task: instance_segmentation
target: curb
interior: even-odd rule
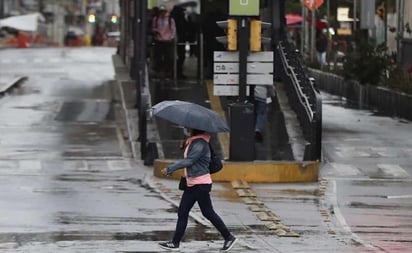
[[[3,95],[12,89],[20,84],[24,81],[28,79],[28,77],[26,76],[21,76],[16,78],[10,82],[3,84],[0,83],[0,95]]]
[[[222,170],[212,175],[213,181],[218,182],[228,182],[238,180],[243,180],[252,183],[279,183],[302,182],[318,182],[318,177],[320,164],[319,161],[307,161],[303,162],[289,161],[258,161],[246,162],[224,161]],[[154,164],[153,175],[160,178],[166,178],[179,180],[183,173],[181,169],[177,171],[171,176],[163,176],[160,170],[168,166],[176,160],[157,159]]]

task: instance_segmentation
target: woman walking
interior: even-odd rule
[[[184,173],[187,181],[187,186],[182,195],[178,210],[178,218],[174,235],[171,241],[159,243],[160,247],[173,251],[178,251],[180,243],[186,229],[191,208],[197,201],[203,216],[209,220],[216,228],[220,233],[224,239],[224,243],[222,249],[223,252],[227,252],[233,247],[237,240],[229,231],[225,224],[218,214],[214,211],[210,195],[212,184],[212,180],[209,171],[209,166],[211,155],[209,146],[210,136],[201,130],[193,129],[189,129],[190,133],[190,137],[186,140],[184,148],[184,159],[177,162],[162,170],[162,174],[166,175],[170,175],[175,171],[179,169],[184,169]]]

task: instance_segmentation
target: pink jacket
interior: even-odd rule
[[[154,39],[158,41],[164,42],[168,42],[172,41],[175,37],[176,33],[176,28],[174,19],[168,14],[164,14],[166,15],[161,15],[154,17],[152,25],[152,30],[154,34]]]
[[[211,176],[209,173],[199,176],[195,177],[191,177],[187,176],[186,168],[183,170],[187,180],[187,186],[190,187],[191,187],[198,184],[211,184],[212,182]],[[204,141],[209,142],[210,140],[210,136],[205,134],[204,135],[200,135],[189,137],[186,142],[186,146],[184,154],[184,157],[188,156],[187,155],[188,148],[193,140],[196,139],[200,138],[206,140]]]

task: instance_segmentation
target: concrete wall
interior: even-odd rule
[[[334,74],[328,73],[313,69],[309,69],[309,75],[315,78],[317,88],[328,93],[344,97],[351,101],[356,103],[360,106],[370,107],[375,108],[380,111],[393,116],[404,118],[408,120],[412,120],[412,96],[407,94],[392,91],[385,88],[372,86],[368,85],[364,86],[355,81],[346,81],[341,77]]]

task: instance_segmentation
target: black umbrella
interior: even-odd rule
[[[221,118],[219,114],[212,110],[197,104],[189,102],[183,101],[175,100],[173,101],[164,101],[159,103],[155,105],[151,108],[152,115],[166,120],[181,126],[187,127],[188,128],[201,130],[212,133],[221,132],[226,132],[230,131],[228,126],[226,122]]]
[[[195,1],[186,1],[188,2],[184,2],[176,4],[178,6],[183,8],[190,7],[196,7],[198,3]]]

